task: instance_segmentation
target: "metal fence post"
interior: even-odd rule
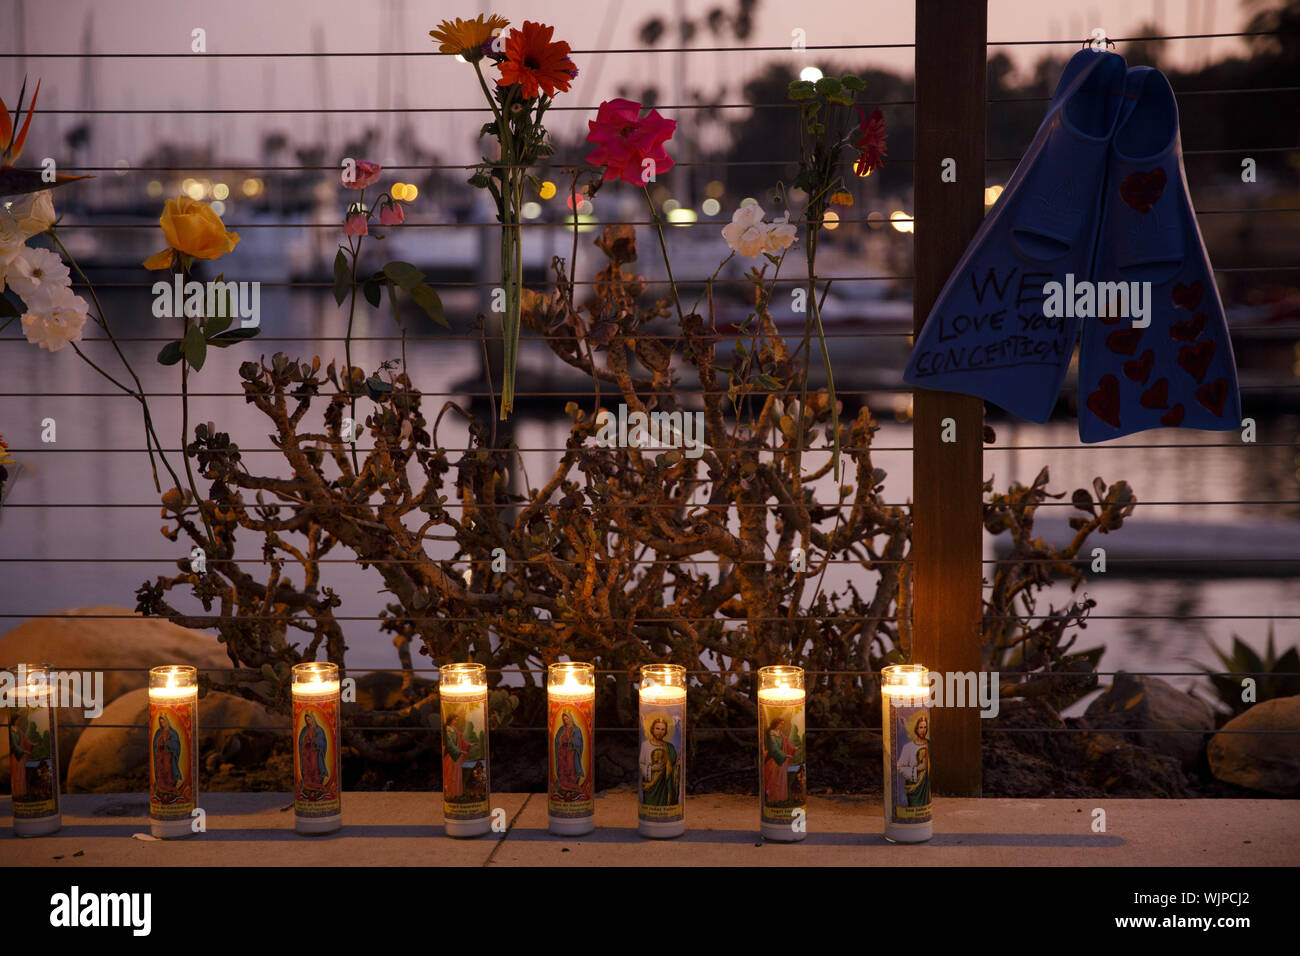
[[[984,1],[916,0],[916,137],[914,179],[914,327],[918,333],[941,288],[982,220],[985,152],[987,5]],[[977,672],[981,665],[982,567],[982,402],[974,397],[917,388],[914,401],[913,576],[913,660],[941,673]],[[981,788],[981,731],[978,707],[942,707],[933,711],[931,744],[934,789],[948,795],[979,796]],[[955,161],[955,181],[943,181],[944,161]],[[955,441],[943,442],[944,427],[955,428]]]

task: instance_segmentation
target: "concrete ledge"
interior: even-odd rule
[[[448,838],[443,831],[439,793],[358,792],[345,794],[343,831],[319,838],[295,835],[289,794],[213,793],[202,796],[209,832],[176,842],[135,839],[149,831],[146,795],[66,795],[62,831],[47,837],[19,839],[12,835],[9,797],[0,799],[0,864],[31,866],[558,866],[819,866],[823,865],[974,866],[1300,866],[1300,800],[1035,800],[938,798],[935,802],[935,836],[927,845],[895,846],[883,840],[881,803],[866,797],[813,797],[809,803],[809,834],[801,844],[767,844],[758,837],[756,797],[705,795],[687,797],[687,834],[668,841],[645,840],[637,834],[635,794],[613,790],[598,797],[596,832],[581,838],[557,838],[546,832],[546,800],[539,794],[495,794],[492,805],[505,810],[508,832],[465,841]],[[1106,811],[1106,833],[1092,833],[1093,809]]]

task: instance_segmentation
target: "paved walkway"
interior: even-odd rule
[[[756,797],[701,795],[687,798],[687,834],[665,842],[638,837],[634,793],[613,791],[597,799],[597,831],[583,838],[559,838],[546,833],[546,802],[541,795],[497,794],[492,804],[505,810],[508,832],[458,841],[443,835],[438,793],[345,793],[343,831],[324,837],[297,837],[288,794],[214,793],[203,796],[209,832],[181,841],[141,840],[135,835],[148,833],[147,798],[142,794],[65,796],[63,831],[47,837],[20,840],[11,836],[9,797],[0,798],[0,865],[90,866],[227,865],[594,865],[951,865],[1174,866],[1197,865],[1254,866],[1300,865],[1300,800],[1210,800],[936,799],[934,840],[925,845],[895,846],[883,840],[880,802],[861,797],[813,797],[809,803],[809,836],[794,845],[766,844],[758,837]],[[1106,810],[1106,832],[1092,832],[1093,810]]]

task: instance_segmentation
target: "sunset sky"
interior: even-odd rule
[[[62,132],[78,122],[75,114],[50,115],[55,110],[134,108],[169,112],[104,119],[97,123],[92,159],[99,165],[138,161],[156,139],[220,144],[223,157],[254,160],[263,133],[276,127],[296,137],[342,139],[348,124],[377,121],[360,113],[323,119],[320,115],[183,115],[187,108],[441,107],[482,107],[481,96],[466,65],[435,57],[220,58],[189,53],[193,28],[205,29],[208,53],[431,51],[428,31],[442,16],[471,15],[487,9],[481,2],[379,0],[365,5],[346,0],[301,2],[160,0],[0,0],[0,53],[27,55],[0,59],[0,92],[12,102],[24,75],[43,78],[40,104],[47,117],[33,128],[30,148],[58,151]],[[844,66],[872,65],[911,72],[912,50],[657,54],[586,53],[593,48],[637,48],[637,29],[652,13],[672,17],[674,4],[503,0],[491,8],[517,23],[526,17],[555,24],[557,37],[569,40],[582,73],[563,105],[586,108],[614,95],[621,83],[634,93],[649,83],[666,80],[665,99],[670,102],[679,70],[689,86],[726,84],[730,93],[773,57],[805,65],[831,59]],[[989,40],[1082,39],[1097,25],[1113,36],[1129,35],[1143,22],[1158,22],[1166,33],[1214,33],[1239,29],[1245,15],[1235,0],[990,0]],[[750,46],[787,46],[796,27],[805,31],[808,43],[908,43],[913,35],[912,4],[895,0],[818,0],[813,4],[759,0]],[[470,159],[478,117],[464,114],[415,114],[419,139],[455,162]],[[1243,50],[1239,39],[1172,41],[1168,60],[1183,66]],[[78,54],[87,46],[97,53],[183,53],[167,59],[40,57],[42,53]],[[681,9],[698,21],[712,7],[734,8],[733,0],[680,0]],[[560,135],[577,128],[588,116],[581,109],[555,114],[550,127]],[[1044,50],[1041,46],[1004,47],[1024,67]],[[702,27],[696,45],[735,45],[730,35],[716,42]]]

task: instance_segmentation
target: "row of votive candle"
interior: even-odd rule
[[[198,687],[195,667],[172,664],[149,671],[150,828],[158,839],[190,835],[198,802]],[[807,835],[807,764],[804,669],[780,665],[759,668],[760,831],[766,839],[788,843]],[[894,842],[921,842],[931,837],[928,673],[922,665],[891,665],[882,670],[885,837]],[[484,664],[448,664],[440,668],[441,747],[445,832],[452,837],[475,837],[491,830],[487,684]],[[595,670],[589,663],[562,662],[549,665],[547,686],[548,824],[552,834],[575,837],[595,829],[594,758]],[[652,664],[641,668],[638,716],[638,828],[641,835],[658,839],[684,834],[686,671],[680,664]],[[317,662],[295,665],[292,674],[295,827],[302,834],[330,833],[341,827],[340,684],[337,664]],[[52,706],[48,667],[26,667],[26,694],[9,723],[14,829],[22,837],[52,832],[60,828],[56,708]]]

